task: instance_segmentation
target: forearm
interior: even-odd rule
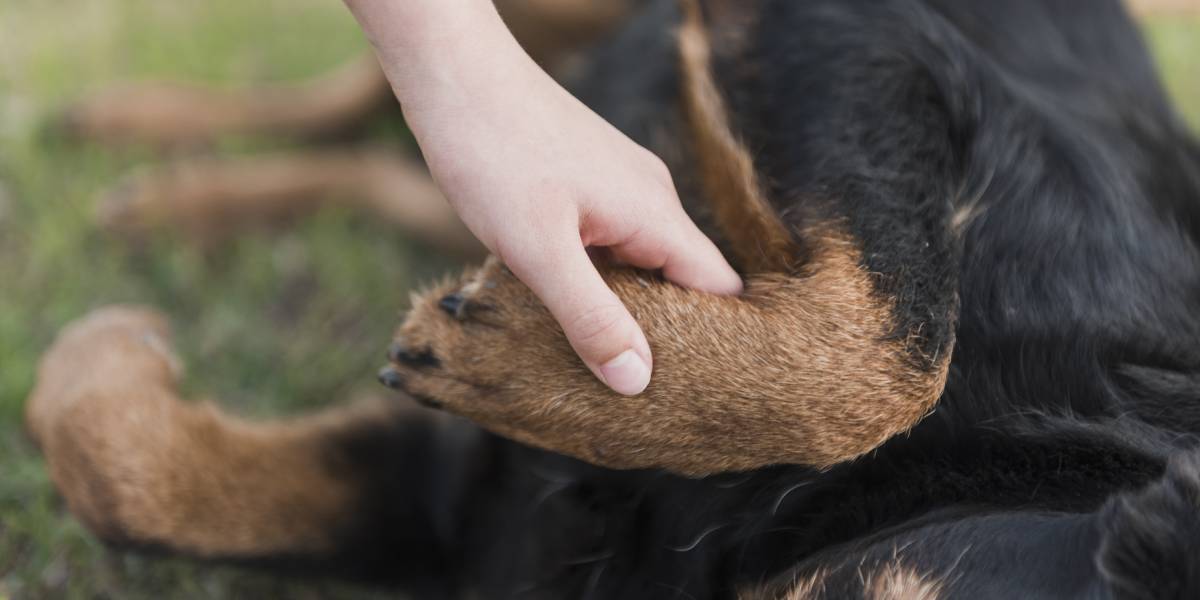
[[[510,33],[490,0],[345,0],[372,44],[396,96],[407,113],[426,110],[433,103],[442,111],[460,102],[465,106],[476,94],[489,93],[507,81],[512,82],[514,75],[536,67]]]

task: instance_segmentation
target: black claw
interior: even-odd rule
[[[385,367],[380,370],[377,377],[380,383],[389,388],[395,390],[400,390],[402,387],[403,379],[400,373],[391,367]]]
[[[403,339],[397,339],[390,344],[388,351],[388,358],[392,363],[397,363],[416,368],[419,367],[436,367],[440,366],[440,362],[434,355],[431,350],[426,349],[419,351],[414,350],[408,347]]]
[[[427,367],[434,368],[440,366],[440,360],[429,350],[418,352],[409,351],[401,354],[399,358],[399,362],[410,367],[420,368]]]
[[[462,308],[465,302],[464,297],[459,293],[455,293],[443,297],[439,300],[438,304],[441,309],[452,316],[460,317]]]

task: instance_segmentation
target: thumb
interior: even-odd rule
[[[652,360],[649,346],[641,329],[621,301],[608,287],[579,240],[558,251],[538,252],[538,258],[530,261],[515,260],[507,265],[544,303],[561,326],[572,347],[592,372],[603,382],[615,391],[624,395],[636,395],[646,388],[650,380]]]

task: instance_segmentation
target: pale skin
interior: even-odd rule
[[[626,137],[559,86],[526,55],[506,28],[490,0],[345,0],[370,40],[437,183],[469,229],[539,297],[560,324],[576,353],[598,378],[618,393],[635,396],[649,384],[654,362],[646,338],[633,317],[600,276],[586,249],[603,247],[615,260],[644,269],[660,269],[666,278],[682,286],[716,294],[737,295],[743,287],[739,276],[684,212],[667,168],[657,156]]]

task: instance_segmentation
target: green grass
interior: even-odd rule
[[[1189,17],[1151,18],[1145,28],[1149,45],[1159,62],[1168,90],[1175,99],[1177,108],[1192,125],[1194,130],[1200,130],[1200,16]]]
[[[294,583],[226,567],[197,566],[183,561],[156,560],[104,550],[63,508],[36,453],[21,429],[22,404],[32,383],[36,360],[61,325],[95,307],[114,302],[143,302],[166,310],[173,317],[181,352],[191,367],[186,389],[218,397],[235,413],[255,416],[293,413],[342,401],[363,387],[374,389],[373,373],[410,286],[447,266],[430,263],[428,253],[360,216],[331,210],[281,233],[244,235],[211,253],[163,235],[137,248],[96,231],[90,219],[93,196],[127,169],[156,159],[147,148],[113,149],[55,141],[39,134],[39,119],[60,105],[103,83],[133,78],[164,77],[234,85],[315,74],[361,52],[365,47],[354,23],[337,0],[215,0],[189,3],[149,0],[1,0],[0,11],[0,598],[181,597],[360,597],[370,592],[319,582]],[[1152,22],[1150,41],[1167,71],[1169,84],[1187,118],[1200,125],[1200,20],[1174,19]],[[252,140],[230,140],[221,147],[253,149],[263,144]]]

